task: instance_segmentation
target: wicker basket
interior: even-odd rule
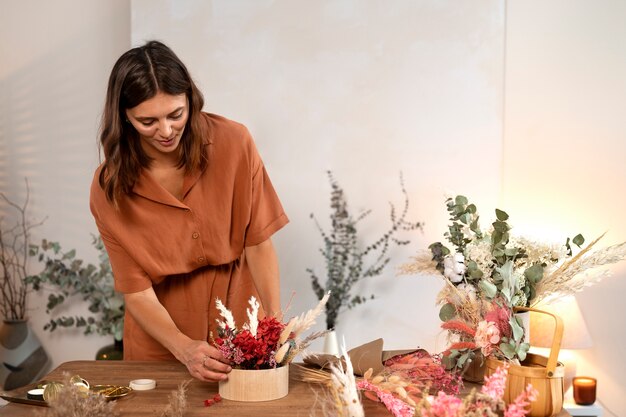
[[[249,370],[233,369],[229,374],[228,380],[219,383],[219,393],[224,399],[247,402],[266,401],[274,400],[284,397],[288,394],[289,386],[289,364],[275,369],[257,370]]]
[[[519,365],[511,364],[508,371],[507,383],[504,396],[507,405],[513,402],[519,394],[523,392],[529,383],[539,392],[537,400],[531,404],[531,408],[528,417],[549,417],[554,416],[562,410],[563,402],[563,387],[564,365],[557,361],[563,334],[563,324],[561,318],[551,313],[535,309],[518,307],[515,311],[531,311],[552,316],[555,321],[555,330],[549,357],[533,354],[528,354],[526,359]],[[487,371],[486,376],[493,374],[497,368],[505,364],[501,361],[489,357],[486,361]]]

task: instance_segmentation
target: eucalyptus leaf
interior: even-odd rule
[[[521,341],[523,337],[524,333],[524,329],[519,325],[517,320],[515,316],[513,314],[509,320],[509,324],[512,330],[513,335],[513,339],[517,342]]]
[[[530,346],[528,343],[522,343],[518,346],[517,351],[517,355],[520,361],[524,361],[526,359]]]
[[[536,284],[542,280],[543,279],[544,267],[540,264],[535,264],[525,270],[524,273],[525,278],[530,282],[534,284]]]
[[[449,356],[443,356],[441,360],[442,364],[444,365],[445,369],[449,371],[455,368],[456,364],[456,362],[453,357]]]
[[[509,216],[506,212],[502,211],[503,210],[495,209],[496,217],[499,221],[505,222],[504,221],[508,220]]]
[[[462,354],[457,361],[457,367],[461,368],[469,358],[470,356],[470,352],[465,352],[467,353]]]
[[[439,318],[444,322],[448,321],[456,317],[456,309],[454,305],[450,303],[447,303],[441,307],[439,314]]]
[[[501,343],[500,345],[500,349],[507,359],[512,359],[514,358],[516,354],[515,347],[508,343]]]
[[[583,244],[585,240],[583,236],[581,234],[577,234],[572,240],[572,244],[573,243],[579,247]]]
[[[479,282],[479,287],[485,296],[489,299],[493,299],[496,295],[498,291],[496,285],[484,279]]]
[[[454,348],[448,356],[449,357],[453,359],[454,359],[460,356],[461,354],[462,353],[458,350]]]
[[[504,235],[501,231],[495,229],[492,235],[492,242],[494,246],[499,244],[502,242]],[[495,253],[494,256],[496,256]]]

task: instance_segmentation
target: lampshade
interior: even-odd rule
[[[552,313],[558,316],[563,320],[564,326],[564,331],[561,349],[584,349],[592,347],[592,340],[590,336],[584,319],[577,302],[575,296],[566,296],[553,301],[548,304],[540,304],[535,308]],[[553,339],[554,329],[554,320],[548,315],[531,312],[530,319],[530,345],[536,347],[551,347]]]

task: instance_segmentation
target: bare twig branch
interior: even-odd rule
[[[17,219],[14,225],[6,228],[0,218],[0,267],[2,274],[0,278],[0,292],[2,296],[0,303],[0,313],[4,319],[16,320],[25,318],[26,312],[26,299],[30,290],[25,281],[27,275],[27,265],[29,256],[30,238],[30,233],[32,229],[41,225],[46,219],[33,223],[28,221],[27,214],[30,197],[30,190],[27,178],[25,181],[26,194],[23,204],[19,205],[8,198],[5,194],[0,192],[0,196],[8,206],[14,209],[17,214]]]

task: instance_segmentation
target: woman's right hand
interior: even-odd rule
[[[190,340],[181,351],[181,356],[179,359],[187,368],[189,372],[193,377],[202,381],[215,382],[226,380],[228,378],[228,374],[232,369],[228,361],[222,355],[218,349],[204,341]]]

